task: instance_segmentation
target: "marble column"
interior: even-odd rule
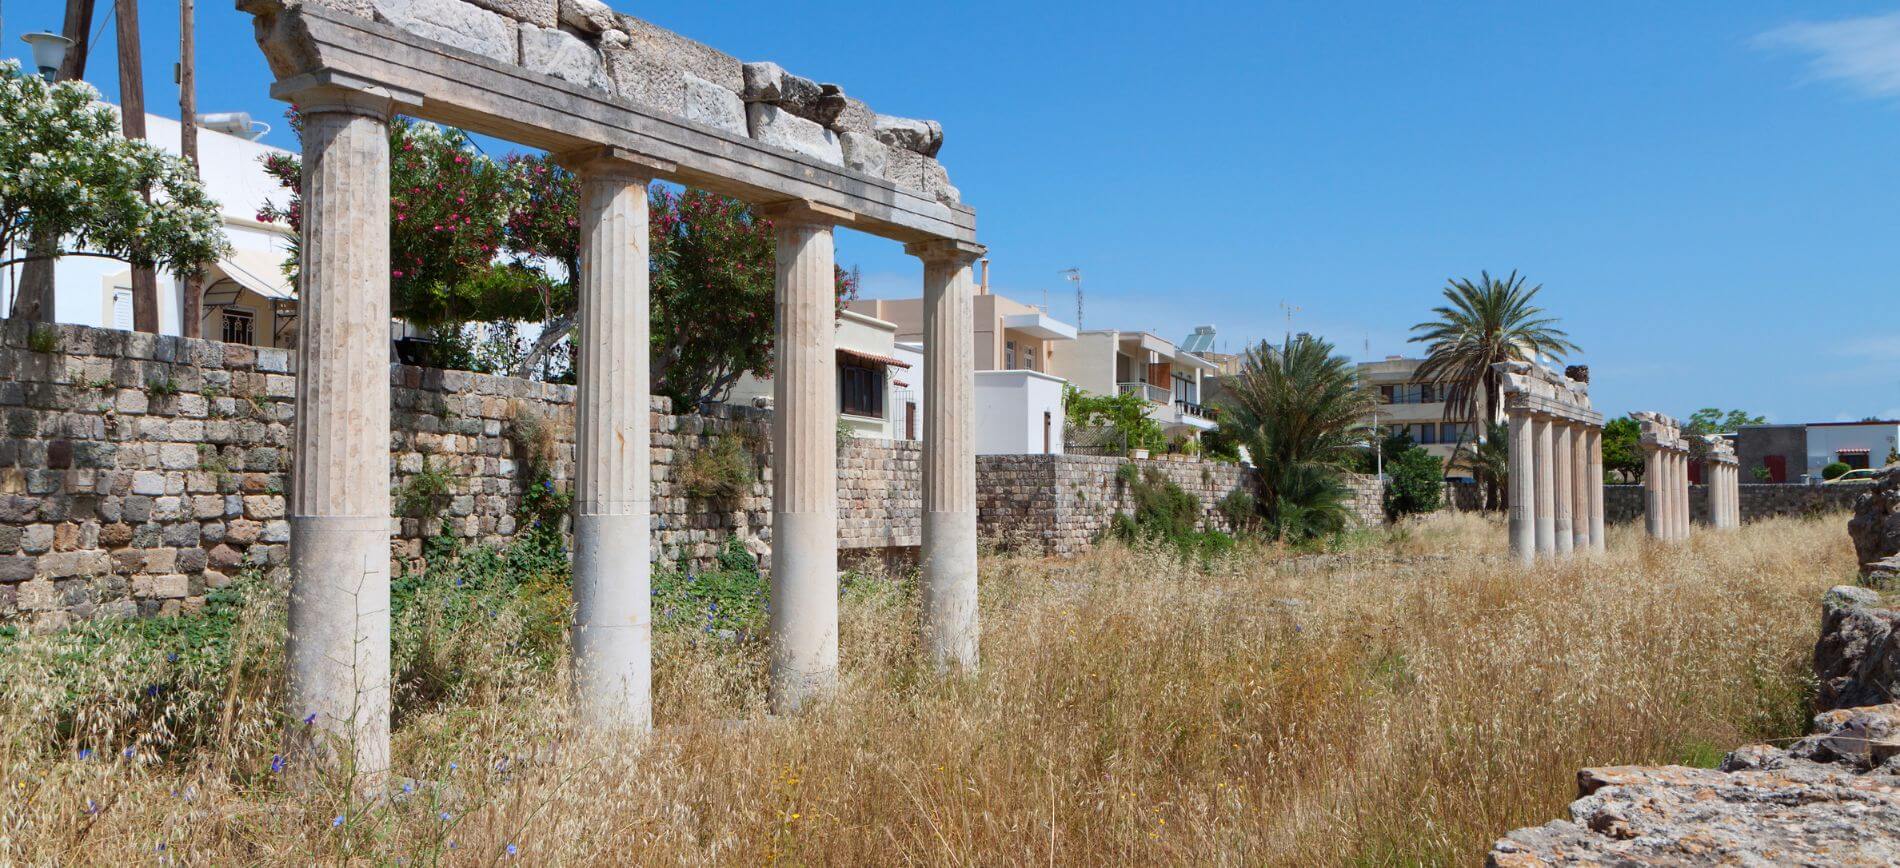
[[[1539,555],[1548,556],[1555,554],[1555,470],[1553,465],[1554,435],[1552,418],[1546,415],[1535,415],[1533,421],[1535,434],[1534,453],[1536,496],[1536,550]]]
[[[389,767],[390,665],[390,321],[388,97],[325,87],[295,95],[302,111],[303,205],[296,384],[289,499],[290,549],[286,699],[293,744],[313,755],[317,766],[344,767],[357,775],[379,778]]]
[[[576,324],[576,444],[575,449],[573,591],[575,607],[572,639],[573,689],[577,711],[588,729],[645,731],[651,728],[651,422],[648,197],[652,168],[606,151],[562,156],[579,181],[579,309]]]
[[[1643,443],[1645,464],[1644,475],[1645,525],[1647,534],[1651,539],[1664,540],[1668,538],[1670,523],[1668,511],[1673,507],[1667,495],[1668,485],[1668,474],[1666,456],[1663,449],[1653,444]]]
[[[970,264],[984,253],[983,246],[953,241],[935,241],[909,245],[906,251],[923,259],[924,407],[922,552],[921,587],[923,645],[938,668],[972,670],[978,665],[979,622],[974,424],[974,328]]]
[[[1590,503],[1589,490],[1592,484],[1592,478],[1589,473],[1589,448],[1590,428],[1582,423],[1572,426],[1571,442],[1572,549],[1579,552],[1588,551],[1590,547]]]
[[[1729,509],[1730,527],[1739,528],[1742,523],[1742,517],[1739,486],[1739,464],[1732,464],[1727,466],[1729,499],[1728,503]]]
[[[1554,554],[1569,555],[1574,549],[1574,490],[1573,486],[1574,458],[1573,427],[1568,420],[1553,420],[1552,475],[1553,479],[1552,494],[1554,510]]]
[[[1604,551],[1606,547],[1604,512],[1604,504],[1602,444],[1602,428],[1592,426],[1588,431],[1589,443],[1587,484],[1590,546],[1595,551]]]
[[[1670,455],[1672,472],[1671,483],[1671,495],[1675,499],[1674,522],[1674,539],[1679,541],[1688,539],[1689,533],[1689,488],[1687,478],[1687,467],[1686,454],[1680,451],[1672,451]]]
[[[771,651],[770,704],[777,713],[792,713],[836,684],[838,665],[837,424],[838,392],[835,350],[836,306],[834,215],[825,214],[802,202],[760,209],[774,224],[777,257],[773,443],[774,496],[769,631]]]
[[[1536,551],[1536,501],[1535,438],[1534,421],[1527,413],[1513,410],[1507,414],[1509,436],[1508,447],[1508,505],[1509,537],[1512,554],[1519,563],[1528,565],[1534,562]]]

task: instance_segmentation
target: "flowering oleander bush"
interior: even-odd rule
[[[25,245],[29,239],[60,238],[59,253],[87,252],[174,271],[189,269],[216,259],[228,249],[218,208],[186,162],[145,141],[126,140],[119,132],[118,114],[98,100],[97,91],[80,80],[49,85],[36,75],[22,75],[17,61],[0,61],[0,250]],[[152,200],[148,205],[140,192],[149,190]]]

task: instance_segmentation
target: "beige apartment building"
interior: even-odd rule
[[[1026,370],[1048,373],[1058,343],[1075,340],[1077,333],[1075,327],[1055,319],[1036,307],[990,293],[986,268],[974,294],[972,338],[976,371],[1003,371]],[[923,341],[923,300],[919,298],[900,299],[860,299],[849,303],[849,310],[894,324],[898,342],[919,342]]]
[[[1177,347],[1173,342],[1148,332],[1107,329],[1081,331],[1074,342],[1057,350],[1051,373],[1064,378],[1084,392],[1106,395],[1129,392],[1143,396],[1149,403],[1149,416],[1157,420],[1170,433],[1194,436],[1217,427],[1213,411],[1202,403],[1203,377],[1213,377],[1217,366]]]
[[[1360,382],[1377,391],[1377,402],[1373,419],[1365,420],[1385,433],[1405,432],[1417,444],[1447,463],[1447,476],[1469,475],[1450,466],[1450,459],[1461,437],[1467,450],[1473,447],[1478,431],[1469,419],[1448,421],[1445,417],[1446,397],[1441,386],[1421,380],[1416,374],[1424,359],[1389,356],[1384,360],[1360,363],[1356,367]]]

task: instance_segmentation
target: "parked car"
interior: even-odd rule
[[[1866,482],[1873,481],[1885,468],[1879,469],[1862,468],[1851,470],[1831,480],[1827,480],[1824,484],[1837,484],[1847,482]]]

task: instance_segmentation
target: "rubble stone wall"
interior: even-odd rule
[[[1838,485],[1742,484],[1738,485],[1741,514],[1744,522],[1779,516],[1803,516],[1851,509],[1859,495],[1869,490],[1871,483],[1843,483]],[[1605,522],[1618,523],[1641,520],[1645,512],[1642,485],[1605,484]],[[1708,513],[1707,485],[1691,485],[1690,502],[1693,521],[1699,523],[1706,522]]]

